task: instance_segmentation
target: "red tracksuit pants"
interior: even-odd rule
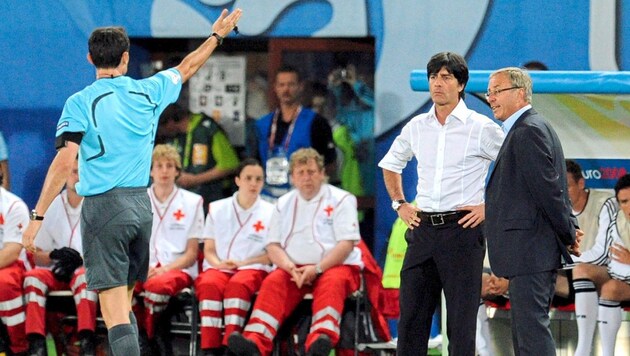
[[[222,345],[227,345],[227,341],[230,334],[236,331],[242,331],[247,314],[250,308],[253,295],[258,291],[267,273],[266,271],[251,269],[245,269],[232,273],[225,272],[214,269],[208,269],[199,276],[195,283],[196,296],[198,300],[201,319],[201,349],[217,348]],[[221,338],[223,325],[226,329]]]
[[[279,269],[270,273],[264,281],[258,295],[249,321],[243,334],[247,338],[255,342],[263,356],[270,355],[273,347],[272,341],[285,319],[291,314],[307,293],[313,294],[311,327],[306,342],[306,350],[320,335],[325,334],[330,338],[333,345],[338,343],[340,335],[340,323],[345,300],[350,294],[359,288],[360,270],[358,266],[340,265],[327,270],[310,285],[298,289],[288,273]]]
[[[22,288],[25,270],[23,263],[19,260],[10,265],[0,269],[0,318],[7,329],[10,341],[10,347],[13,353],[18,353],[25,352],[28,347],[25,335],[25,312]]]
[[[86,284],[85,271],[85,267],[80,267],[75,271],[70,283],[61,282],[55,278],[53,272],[47,269],[38,268],[25,272],[24,283],[23,282],[26,305],[26,334],[33,334],[46,335],[45,317],[46,311],[46,302],[48,291],[71,290],[74,298],[77,314],[77,331],[86,330],[94,331],[96,324],[97,304],[98,296],[96,292],[88,290]]]
[[[137,308],[133,308],[138,320],[139,327],[144,328],[149,339],[154,338],[155,328],[155,324],[158,319],[160,313],[165,310],[171,297],[176,295],[185,288],[190,287],[193,282],[192,278],[186,273],[181,270],[172,270],[165,273],[151,277],[145,283],[136,283],[135,291],[137,294],[144,291],[144,310]]]

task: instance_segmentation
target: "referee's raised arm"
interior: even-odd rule
[[[212,34],[195,50],[187,55],[180,64],[175,67],[181,74],[183,83],[190,79],[209,58],[215,49],[222,44],[224,38],[228,36],[232,30],[234,30],[242,14],[242,9],[236,9],[231,13],[228,14],[228,10],[224,9],[219,17],[212,26]]]

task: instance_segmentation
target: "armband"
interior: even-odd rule
[[[77,144],[78,145],[80,145],[81,141],[82,141],[83,133],[79,132],[65,132],[55,138],[55,148],[58,150],[63,147],[65,147],[67,142],[73,142]]]

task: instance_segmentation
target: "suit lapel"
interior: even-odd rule
[[[503,155],[506,148],[509,144],[509,142],[513,136],[513,134],[516,128],[523,123],[528,116],[536,114],[533,108],[526,111],[517,119],[505,138],[505,139],[497,155],[497,157],[494,163],[494,168],[492,171],[488,182],[492,181],[493,176],[499,162]]]

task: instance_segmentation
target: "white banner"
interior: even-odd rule
[[[229,139],[233,146],[245,146],[245,113],[246,83],[245,79],[246,69],[246,56],[212,56],[190,81],[189,86],[190,95],[189,100],[189,108],[194,113],[202,112],[211,117],[227,132]]]

